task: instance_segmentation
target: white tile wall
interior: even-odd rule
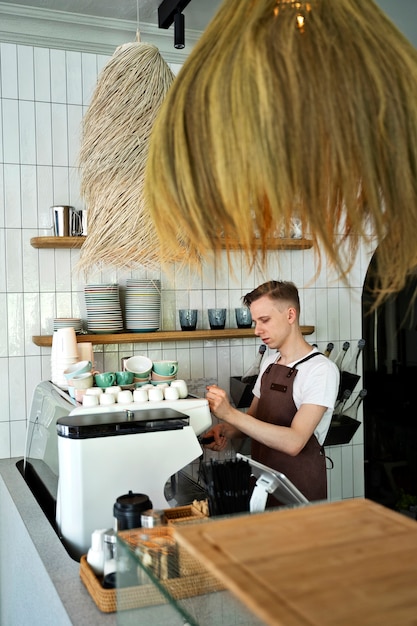
[[[31,236],[52,234],[50,207],[54,204],[70,204],[82,209],[76,163],[82,116],[93,91],[97,74],[108,59],[99,55],[0,43],[0,108],[0,379],[3,387],[0,396],[0,458],[23,456],[26,420],[35,386],[50,375],[50,349],[40,349],[31,342],[32,335],[51,334],[52,318],[56,316],[85,316],[82,280],[73,273],[79,254],[77,250],[36,250],[29,245]],[[315,332],[309,339],[323,350],[328,341],[334,341],[336,352],[345,339],[355,343],[361,336],[361,292],[368,261],[366,252],[360,254],[352,272],[352,286],[346,286],[335,278],[324,261],[316,279],[317,257],[313,250],[302,251],[270,252],[265,269],[247,269],[239,252],[233,253],[229,267],[225,254],[220,254],[214,265],[207,261],[201,276],[191,272],[173,271],[168,274],[153,273],[152,277],[161,278],[163,288],[163,329],[179,329],[177,309],[187,306],[199,309],[199,327],[208,328],[206,308],[216,306],[226,307],[229,313],[228,326],[235,326],[233,309],[240,305],[240,297],[265,279],[280,278],[292,280],[299,286],[302,304],[302,323],[316,326]],[[260,342],[251,338],[244,340],[198,341],[124,345],[95,346],[96,367],[108,370],[118,367],[121,357],[143,352],[153,358],[179,358],[180,376],[186,378],[213,378],[228,388],[229,376],[242,374],[252,361]],[[360,428],[351,445],[328,449],[336,467],[329,473],[330,498],[337,499],[363,495],[363,432]],[[105,270],[89,280],[117,281],[123,286],[128,276],[151,277],[149,272],[140,269],[130,275]]]

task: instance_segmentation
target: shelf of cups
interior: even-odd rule
[[[230,329],[216,330],[205,329],[192,331],[160,331],[145,333],[129,333],[131,332],[112,334],[89,334],[77,335],[77,342],[81,343],[86,342],[90,342],[93,344],[113,344],[136,343],[149,343],[175,341],[209,340],[241,338],[254,338],[254,329],[228,328]],[[52,346],[52,335],[43,335],[39,336],[33,336],[32,340],[35,345],[42,347],[48,347]],[[309,335],[313,334],[315,330],[315,326],[301,326],[302,334]]]
[[[31,238],[30,242],[33,248],[44,248],[48,249],[55,248],[80,248],[87,237],[84,236],[60,237],[48,236],[36,237]],[[266,239],[266,249],[274,250],[283,249],[288,249],[299,250],[308,249],[313,246],[313,241],[302,238],[298,239],[292,238],[271,238]],[[239,250],[241,247],[238,239],[230,239],[218,245],[219,248],[225,248]],[[262,245],[259,240],[259,247]]]

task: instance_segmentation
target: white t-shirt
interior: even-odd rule
[[[340,375],[339,370],[335,364],[327,357],[321,354],[297,366],[298,372],[294,379],[293,394],[293,399],[297,409],[298,410],[302,404],[313,404],[328,407],[316,428],[314,433],[320,445],[324,442],[331,420],[339,386]],[[253,393],[258,399],[260,396],[260,389],[262,376],[265,370],[271,363],[275,363],[281,354],[278,352],[267,357],[262,363],[260,373],[253,389]],[[298,360],[286,365],[291,368]],[[317,348],[313,348],[312,352],[318,352]]]

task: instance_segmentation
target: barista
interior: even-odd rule
[[[210,385],[207,389],[207,399],[212,413],[221,421],[206,434],[215,438],[207,447],[220,452],[226,447],[229,439],[248,436],[252,443],[251,455],[253,459],[285,474],[309,501],[327,499],[326,461],[323,448],[323,443],[329,427],[339,386],[339,371],[335,364],[305,341],[299,325],[300,305],[298,290],[292,282],[268,281],[243,297],[243,303],[249,307],[255,324],[255,334],[274,352],[264,361],[253,390],[254,398],[246,414],[231,406],[225,391],[216,385]],[[272,506],[277,503],[270,497],[267,505]]]

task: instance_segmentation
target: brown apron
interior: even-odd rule
[[[286,475],[291,482],[301,491],[309,501],[327,499],[326,461],[323,449],[313,434],[299,454],[294,457],[282,452],[270,448],[256,440],[252,440],[251,453],[253,459]],[[256,418],[265,422],[289,428],[297,411],[293,398],[293,387],[298,365],[320,354],[319,352],[314,352],[290,367],[275,363],[268,366],[261,379],[261,392],[257,407]],[[281,503],[269,495],[267,506],[276,506]]]

